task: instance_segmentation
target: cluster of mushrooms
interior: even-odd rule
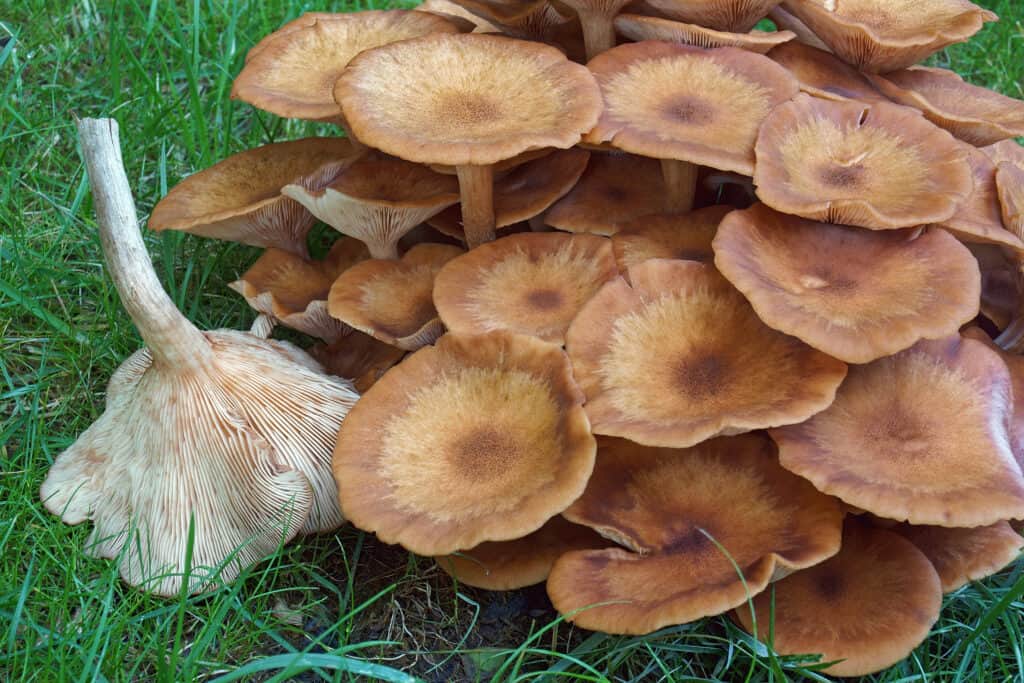
[[[260,314],[251,331],[198,331],[161,290],[143,245],[109,121],[80,123],[110,273],[145,343],[111,378],[105,412],[55,463],[41,490],[45,505],[69,523],[92,520],[91,553],[118,559],[124,579],[159,594],[207,590],[297,535],[333,530],[345,521],[435,561],[461,583],[501,591],[544,581],[556,610],[584,629],[635,635],[725,612],[783,654],[820,654],[832,675],[875,672],[908,656],[938,619],[943,594],[1010,564],[1024,543],[1009,521],[1024,519],[1024,399],[1024,304],[1021,271],[1024,241],[1024,103],[967,83],[951,71],[914,65],[997,17],[963,0],[615,0],[429,0],[416,10],[305,14],[252,47],[231,95],[275,115],[337,124],[347,135],[273,143],[243,152],[183,180],[154,208],[148,226],[261,246],[264,254],[232,286]],[[310,257],[306,236],[318,219],[343,234],[323,258]],[[321,340],[307,351],[268,336],[278,324]],[[767,16],[778,31],[751,30]]]

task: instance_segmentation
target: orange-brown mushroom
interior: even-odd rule
[[[963,241],[970,243],[993,244],[1005,247],[1013,252],[1024,253],[1024,242],[1016,235],[1004,227],[1001,204],[997,184],[997,168],[990,158],[981,150],[965,144],[964,148],[971,168],[975,187],[969,196],[952,217],[938,224]]]
[[[514,38],[552,43],[567,24],[574,23],[575,17],[567,9],[558,7],[547,0],[454,0],[454,3],[472,15],[494,26],[503,33]]]
[[[781,465],[813,482],[821,490],[881,517],[919,524],[960,527],[989,525],[1001,520],[1024,517],[1024,475],[1014,457],[1008,429],[1014,408],[1010,374],[998,354],[979,341],[957,337],[922,341],[900,353],[860,366],[852,366],[831,407],[802,423],[770,431],[779,448]]]
[[[745,32],[750,30],[775,7],[780,4],[780,0],[686,0],[682,2],[675,0],[646,0],[648,5],[665,16],[675,20],[708,27],[720,31]]]
[[[829,47],[811,31],[809,27],[785,9],[780,4],[770,11],[767,18],[776,26],[777,30],[787,30],[794,33],[800,43],[831,54]]]
[[[788,70],[798,81],[802,91],[819,98],[841,101],[854,100],[870,103],[871,102],[888,101],[865,76],[830,53],[803,43],[791,41],[774,48],[766,55]]]
[[[607,282],[618,275],[610,241],[596,235],[555,233],[521,233],[502,238],[451,260],[440,271],[434,281],[433,299],[442,321],[451,332],[476,334],[502,329],[535,336],[562,345],[569,325],[582,306]]]
[[[827,101],[800,94],[791,102],[778,106],[766,119],[757,138],[754,180],[760,200],[774,209],[811,219],[878,229],[910,227],[949,220],[969,196],[974,184],[964,148],[947,132],[933,125],[916,111],[896,104]]]
[[[624,437],[650,446],[686,447],[719,434],[734,434],[775,425],[801,422],[830,405],[846,373],[845,364],[763,324],[745,299],[709,265],[690,261],[654,259],[629,269],[630,286],[620,277],[606,284],[582,309],[569,328],[566,339],[575,375],[587,398],[586,409],[595,433]]]
[[[714,241],[715,266],[748,299],[761,320],[773,328],[796,337],[815,348],[850,363],[865,363],[906,349],[922,338],[933,339],[954,334],[978,314],[982,286],[978,264],[970,251],[945,231],[933,228],[920,234],[909,231],[873,231],[821,223],[774,211],[761,203],[748,209],[733,212],[722,221]]]
[[[1017,559],[1024,547],[1024,540],[1005,520],[992,525],[974,528],[950,528],[935,526],[916,526],[904,524],[893,527],[894,531],[913,543],[930,561],[938,573],[944,593],[950,593],[972,581],[980,580],[998,572]]]
[[[595,470],[584,494],[563,513],[569,520],[592,527],[602,535],[628,548],[570,551],[557,560],[548,579],[547,590],[556,609],[580,627],[612,633],[645,634],[667,625],[687,622],[733,608],[765,589],[772,577],[819,563],[839,551],[843,512],[837,500],[817,492],[809,483],[781,469],[771,444],[762,434],[714,439],[685,450],[645,447],[620,439],[601,439]]]
[[[774,47],[794,39],[796,35],[789,31],[752,31],[748,33],[738,33],[719,31],[695,24],[676,21],[659,17],[622,13],[615,18],[614,25],[617,32],[632,41],[659,40],[672,42],[704,48],[735,47],[761,54],[765,54]]]
[[[308,353],[322,365],[326,373],[351,380],[353,385],[360,394],[364,393],[388,370],[399,362],[407,354],[404,350],[376,339],[372,336],[352,329],[348,334],[329,344],[318,344],[308,349]]]
[[[434,346],[423,348],[384,375],[360,400],[346,418],[334,455],[334,469],[345,516],[359,528],[376,533],[384,542],[397,543],[420,555],[444,555],[488,541],[512,540],[533,532],[581,495],[593,468],[596,447],[582,408],[583,397],[574,381],[568,359],[559,347],[532,337],[497,332],[484,335],[444,335]]]
[[[1003,162],[998,165],[996,175],[996,184],[1001,207],[1003,223],[1007,230],[1020,239],[1024,239],[1024,166],[1008,162]]]
[[[711,262],[714,258],[712,243],[719,224],[728,213],[734,209],[730,206],[716,205],[683,214],[652,214],[641,216],[623,223],[621,230],[612,236],[612,246],[619,269],[623,272],[650,259],[678,259]]]

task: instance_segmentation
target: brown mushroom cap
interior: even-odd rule
[[[800,42],[790,41],[772,49],[767,56],[788,70],[798,81],[802,91],[819,98],[841,101],[852,100],[871,102],[887,101],[864,75],[832,54]]]
[[[588,65],[599,83],[605,106],[598,123],[585,139],[593,143],[610,142],[620,149],[649,157],[679,160],[752,175],[754,164],[754,145],[758,128],[772,108],[798,94],[798,84],[787,71],[764,56],[734,48],[703,49],[661,41],[647,41],[618,46],[595,57]]]
[[[985,22],[998,20],[995,14],[965,0],[820,0],[788,0],[784,6],[805,24],[844,61],[862,71],[884,73],[911,66],[949,45],[965,41],[980,30]]]
[[[619,277],[605,285],[582,309],[567,332],[567,346],[576,378],[587,397],[586,409],[596,434],[619,436],[648,445],[684,448],[719,434],[734,434],[775,425],[799,422],[828,407],[846,373],[847,365],[761,323],[745,299],[710,266],[695,262],[654,259],[629,269],[632,287]]]
[[[993,244],[1008,248],[1015,252],[1024,252],[1024,242],[1016,235],[1004,227],[1001,204],[998,192],[996,176],[996,166],[983,151],[965,144],[964,148],[971,166],[974,183],[974,189],[968,198],[951,218],[939,225],[964,242],[972,243]]]
[[[1020,144],[1013,140],[1004,140],[997,143],[982,148],[982,150],[997,166],[1002,163],[1008,162],[1024,168],[1024,148]]]
[[[354,330],[331,344],[318,344],[308,349],[308,353],[322,365],[326,373],[351,380],[355,388],[360,394],[364,393],[389,369],[399,362],[407,354],[404,350],[392,345],[382,342],[367,334]]]
[[[621,230],[612,236],[612,245],[618,267],[623,272],[650,259],[677,259],[710,262],[714,259],[712,245],[719,223],[733,208],[729,206],[715,205],[684,214],[652,214],[641,216],[623,223]]]
[[[807,482],[780,468],[770,441],[759,434],[715,439],[684,450],[642,447],[621,439],[601,439],[595,470],[584,494],[563,513],[571,521],[586,525],[630,549],[578,550],[559,557],[548,579],[548,592],[556,609],[580,627],[612,633],[645,634],[667,625],[682,623],[728,610],[763,590],[776,574],[813,565],[838,552],[843,514],[837,500],[820,494]]]
[[[476,336],[446,334],[434,346],[421,349],[390,371],[365,394],[343,424],[334,456],[334,467],[345,516],[361,529],[374,532],[385,542],[398,543],[421,555],[444,555],[488,541],[510,540],[534,532],[581,494],[592,471],[596,447],[581,406],[583,398],[573,379],[568,359],[559,347],[531,337],[499,332]]]
[[[979,266],[969,250],[943,230],[931,229],[917,236],[904,231],[872,231],[820,223],[776,212],[761,203],[748,209],[733,212],[722,221],[714,241],[716,267],[747,298],[760,318],[773,328],[799,338],[816,349],[850,363],[865,363],[907,348],[922,338],[934,339],[954,334],[978,314],[981,285]]]
[[[833,676],[859,676],[882,670],[907,657],[926,637],[939,616],[942,600],[939,578],[928,559],[914,545],[895,533],[850,520],[846,525],[839,553],[815,566],[787,576],[753,599],[759,639],[773,638],[772,647],[780,654],[821,653],[823,662],[838,662],[821,670]],[[745,630],[754,632],[754,619],[747,605],[742,605],[734,612]]]
[[[522,233],[508,236],[481,246],[448,262],[437,275],[434,284],[434,302],[442,321],[453,333],[478,334],[502,329],[517,333],[536,336],[546,341],[563,344],[565,332],[580,309],[604,284],[619,275],[608,239],[592,235],[573,235],[562,233]]]
[[[440,16],[458,26],[462,32],[501,32],[498,28],[489,22],[469,12],[451,0],[422,0],[424,1],[410,9]]]
[[[404,10],[365,10],[353,13],[315,13],[311,16],[303,16],[264,38],[251,50],[243,69],[234,82],[231,95],[261,109],[285,117],[322,121],[337,120],[341,113],[333,95],[334,84],[354,57],[365,50],[387,44],[433,33],[458,33],[460,28],[442,17],[423,12]]]
[[[1024,475],[1014,458],[1008,428],[1013,409],[1010,374],[997,353],[978,340],[956,337],[919,343],[904,352],[861,366],[852,366],[831,407],[802,423],[772,430],[783,466],[813,482],[819,489],[878,516],[918,524],[962,527],[988,525],[1004,519],[1024,517]]]
[[[655,40],[672,42],[704,48],[732,47],[743,49],[763,55],[776,46],[795,39],[796,35],[789,31],[753,31],[749,33],[737,33],[714,30],[697,24],[680,22],[658,17],[623,13],[615,17],[614,24],[616,31],[621,35],[633,41]]]
[[[772,9],[768,15],[768,19],[776,26],[777,30],[787,30],[796,34],[798,41],[802,44],[831,53],[827,45],[818,38],[809,27],[786,10],[780,5]]]
[[[414,246],[400,260],[382,259],[370,259],[357,264],[340,275],[331,287],[328,297],[328,310],[331,316],[386,343],[411,351],[433,342],[445,331],[432,301],[432,291],[435,277],[446,262],[463,253],[462,249],[449,245],[424,243]]]
[[[326,185],[355,155],[351,142],[341,138],[308,138],[300,140],[269,144],[235,154],[182,180],[154,207],[147,224],[156,232],[169,229],[262,247],[276,247],[303,256],[307,256],[306,236],[314,221],[313,216],[299,204],[281,194],[280,189],[291,182],[313,189]]]
[[[949,528],[934,526],[900,525],[892,529],[911,542],[923,552],[938,572],[944,593],[950,593],[972,581],[980,580],[998,572],[1016,559],[1024,546],[1024,540],[1005,520],[992,525],[975,528]]]
[[[675,0],[647,0],[647,4],[663,15],[674,20],[708,27],[719,31],[738,32],[745,32],[750,30],[776,6],[780,4],[780,0],[686,0],[682,2]]]
[[[921,110],[930,121],[952,133],[956,137],[976,146],[986,146],[1008,138],[1024,135],[1024,102],[966,82],[956,72],[945,69],[916,66],[908,69],[888,73],[883,76],[869,75],[870,80],[882,93],[895,102]]]
[[[878,229],[890,229],[942,222],[952,217],[969,196],[973,186],[971,169],[964,150],[949,133],[934,126],[912,109],[892,104],[825,101],[802,94],[775,109],[763,123],[756,145],[757,164],[754,179],[760,200],[777,210],[811,219]]]
[[[493,541],[483,543],[470,550],[435,558],[439,567],[460,583],[488,590],[511,590],[536,584],[546,580],[555,561],[567,551],[600,548],[612,545],[590,528],[569,522],[560,515],[555,515],[538,530],[522,538],[508,541]]]
[[[1002,211],[1003,224],[1016,237],[1024,239],[1024,167],[1013,163],[1003,162],[998,165],[996,175],[996,183]]]
[[[555,37],[558,28],[573,21],[575,17],[567,9],[564,13],[547,0],[527,0],[521,1],[495,0],[454,0],[456,4],[472,15],[497,27],[501,32],[514,38],[551,42]]]
[[[965,329],[962,333],[964,337],[980,341],[1000,355],[1006,366],[1010,376],[1013,399],[1013,408],[1011,420],[1009,425],[1010,445],[1019,465],[1024,473],[1024,357],[1018,353],[1003,350],[980,328],[973,326]]]
[[[665,186],[660,165],[656,160],[618,152],[599,152],[591,155],[588,165],[577,184],[546,213],[544,219],[547,224],[560,230],[610,235],[618,231],[621,223],[636,216],[662,211],[664,207]]]

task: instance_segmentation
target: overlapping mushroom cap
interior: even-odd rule
[[[623,272],[650,259],[678,259],[711,262],[714,258],[712,243],[720,222],[733,208],[729,206],[715,205],[684,214],[652,214],[640,216],[622,224],[622,229],[612,236],[612,244],[618,268]]]
[[[1003,360],[982,342],[958,337],[920,342],[904,352],[861,366],[853,366],[830,407],[803,423],[772,430],[783,466],[813,482],[819,489],[878,516],[912,523],[959,527],[988,525],[1004,519],[1024,518],[1024,475],[1015,459],[1008,430],[1013,409],[1011,379]]]
[[[581,495],[593,468],[595,443],[582,408],[583,397],[573,379],[568,359],[558,346],[530,337],[497,332],[484,335],[444,335],[434,346],[421,349],[385,375],[361,399],[341,429],[333,459],[344,513],[356,526],[376,533],[385,542],[398,543],[419,554],[440,555],[474,547],[483,542],[515,539],[535,531]]]
[[[838,552],[843,514],[837,500],[818,493],[810,484],[780,468],[770,442],[761,435],[718,438],[684,450],[647,448],[622,440],[602,439],[594,472],[584,494],[564,513],[568,520],[587,525],[627,548],[574,551],[563,555],[554,565],[546,587],[554,605],[567,619],[585,628],[613,633],[644,634],[666,626],[724,612],[763,590],[775,574],[816,564]]]
[[[948,133],[936,127],[910,108],[885,103],[833,102],[802,95],[776,108],[766,119],[758,136],[756,148],[757,163],[754,179],[760,199],[776,210],[816,220],[879,229],[910,227],[948,220],[967,199],[974,184],[964,148]]]
[[[745,299],[710,266],[696,262],[654,259],[629,269],[630,286],[621,278],[609,282],[583,307],[567,333],[567,350],[573,362],[574,373],[587,397],[586,409],[595,433],[624,437],[648,445],[686,447],[719,434],[734,434],[770,426],[800,422],[830,405],[846,373],[847,365],[761,323]]]
[[[996,573],[1017,559],[1024,547],[1024,538],[1017,534],[1006,520],[992,525],[974,528],[950,528],[934,526],[899,525],[891,529],[912,542],[929,560],[935,568],[940,578],[943,592],[949,593],[972,581],[979,580]]]
[[[798,81],[802,91],[819,98],[842,101],[847,100],[854,100],[868,102],[889,101],[877,91],[870,80],[856,69],[843,62],[832,54],[801,42],[791,41],[773,48],[767,56],[788,70]]]
[[[720,31],[745,32],[750,30],[776,6],[780,4],[780,0],[687,0],[683,2],[676,0],[647,0],[647,4],[666,16],[676,20],[708,27]]]
[[[357,392],[364,393],[389,369],[399,362],[406,354],[405,350],[378,340],[372,336],[355,330],[350,330],[348,334],[332,343],[315,345],[308,350],[309,354],[321,364],[327,373],[351,380]]]
[[[997,168],[991,159],[981,150],[965,144],[963,147],[972,170],[974,185],[973,191],[952,217],[939,224],[963,241],[970,243],[996,244],[1015,252],[1024,252],[1024,242],[1004,225],[997,180]]]
[[[614,27],[618,33],[633,41],[657,40],[673,42],[705,48],[729,47],[740,48],[761,54],[765,54],[774,47],[794,39],[796,35],[789,31],[753,31],[749,33],[719,31],[696,24],[637,14],[622,13],[614,19]]]
[[[851,363],[863,363],[904,350],[923,338],[939,338],[955,333],[978,314],[981,285],[979,266],[969,250],[943,230],[932,229],[919,234],[907,231],[872,231],[820,223],[776,212],[761,203],[746,210],[733,212],[722,221],[714,242],[716,267],[742,292],[765,323],[835,357]]]

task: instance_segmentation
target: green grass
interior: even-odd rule
[[[247,573],[244,579],[209,596],[175,600],[154,599],[124,588],[109,562],[89,559],[81,551],[88,529],[66,526],[40,508],[37,489],[51,462],[100,413],[106,381],[119,363],[141,344],[104,273],[85,179],[76,148],[72,116],[115,116],[120,122],[127,169],[143,215],[181,177],[246,147],[318,131],[316,126],[276,119],[227,98],[246,48],[285,20],[320,6],[296,0],[11,0],[0,17],[0,90],[0,460],[0,680],[352,680],[366,675],[401,681],[408,671],[427,680],[466,679],[532,680],[546,675],[589,680],[770,680],[821,678],[796,660],[775,658],[723,617],[665,630],[642,639],[585,634],[555,620],[541,589],[495,594],[456,587],[429,562],[379,544],[354,529],[300,541]],[[908,661],[874,678],[880,681],[1021,681],[1024,668],[1024,562],[951,595],[932,636]],[[253,317],[242,300],[224,286],[256,258],[256,250],[174,234],[148,238],[158,271],[183,311],[203,328],[246,327]],[[972,81],[1020,98],[1024,71],[1024,9],[1017,0],[987,0],[1004,20],[937,59]],[[363,9],[364,5],[328,3],[334,9]]]

